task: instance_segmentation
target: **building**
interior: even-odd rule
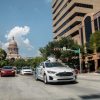
[[[52,0],[52,8],[53,22],[53,26],[54,40],[58,40],[62,37],[67,37],[69,36],[80,45],[84,45],[85,43],[89,42],[90,38],[90,35],[95,32],[95,31],[100,29],[100,20],[99,16],[100,12],[99,13],[100,9],[100,0]],[[100,64],[98,63],[100,58],[99,59],[98,54],[95,54],[95,57],[94,54],[92,54],[92,59],[91,59],[93,62],[94,68],[92,69],[96,70],[98,65]],[[89,62],[90,60],[87,58],[90,56],[86,57],[85,58],[85,63]]]
[[[78,26],[80,27],[79,30],[79,34],[81,34],[81,44],[83,45],[89,42],[91,34],[95,33],[95,31],[99,31],[100,29],[100,11],[99,11],[95,13],[89,13],[85,15],[80,25]],[[93,71],[98,69],[99,66],[100,68],[100,53],[97,53],[95,50],[94,53],[90,54],[88,54],[85,58],[85,63],[90,63],[90,71]]]
[[[19,51],[17,44],[17,43],[14,38],[14,36],[10,41],[8,47],[7,55],[7,59],[18,59],[22,57],[19,55],[18,49]]]
[[[84,17],[87,13],[90,13],[94,12],[94,13],[98,11],[99,8],[100,10],[100,0],[52,0],[52,6],[53,22],[53,30],[54,36],[53,38],[57,40],[62,37],[64,36],[68,37],[66,36],[70,36],[76,41],[80,44],[81,44],[80,34],[79,33],[79,25]]]

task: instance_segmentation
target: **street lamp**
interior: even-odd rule
[[[81,56],[80,47],[78,50],[66,49],[66,47],[63,47],[63,51],[72,51],[79,54],[79,60],[80,70],[80,74],[82,71],[81,60]]]

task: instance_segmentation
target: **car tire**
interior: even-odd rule
[[[45,76],[44,74],[43,79],[44,83],[47,84],[48,82],[46,74]]]

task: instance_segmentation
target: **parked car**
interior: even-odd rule
[[[17,68],[17,74],[20,74],[21,68]]]
[[[25,66],[26,67],[22,67],[21,71],[20,69],[20,74],[25,75],[25,74],[29,74],[32,75],[33,73],[33,71],[31,67]]]
[[[39,79],[44,81],[44,83],[53,82],[67,82],[74,81],[72,82],[76,81],[77,77],[77,75],[74,69],[73,69],[68,66],[66,66],[58,62],[50,62],[50,60],[48,61],[48,60],[41,63],[40,64],[40,65],[36,67],[35,74],[35,79],[38,80]]]
[[[1,77],[6,76],[15,76],[15,71],[13,67],[11,66],[4,66],[3,68],[2,66],[1,73]]]

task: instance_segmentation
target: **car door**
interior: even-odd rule
[[[40,77],[43,81],[44,69],[44,63],[41,63],[40,68],[40,73],[39,71],[40,75]]]
[[[38,76],[39,79],[42,79],[42,73],[43,67],[41,62],[36,71],[36,72]]]

